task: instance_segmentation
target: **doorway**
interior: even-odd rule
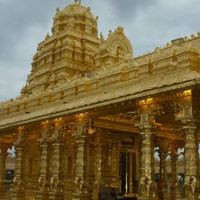
[[[125,152],[121,152],[120,155],[119,175],[120,177],[120,192],[124,194],[124,196],[131,197],[135,197],[138,190],[138,184],[136,175],[137,171],[136,166],[137,168],[136,161],[136,154],[135,152],[127,151]]]

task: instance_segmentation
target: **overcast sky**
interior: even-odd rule
[[[114,29],[118,26],[124,26],[127,35],[131,41],[133,46],[135,55],[139,55],[152,50],[157,46],[163,45],[173,39],[196,33],[200,31],[200,0],[82,0],[82,4],[90,6],[94,15],[99,17],[98,25],[99,27],[99,32],[103,32],[105,37],[110,29]],[[29,73],[31,69],[32,56],[36,51],[37,45],[51,29],[53,16],[57,7],[62,8],[74,0],[0,0],[0,101],[15,97],[20,94],[20,89],[25,85],[26,77]]]

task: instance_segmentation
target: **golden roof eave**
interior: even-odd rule
[[[85,105],[78,104],[74,104],[74,107],[69,108],[69,104],[61,104],[55,105],[52,109],[52,106],[46,107],[43,109],[38,110],[28,114],[24,114],[22,115],[16,116],[3,120],[0,121],[0,131],[8,128],[22,125],[42,120],[49,118],[52,118],[62,116],[93,109],[95,108],[107,106],[107,105],[135,99],[142,98],[149,96],[155,95],[161,93],[195,86],[196,85],[200,85],[200,78],[197,80],[190,80],[183,82],[176,83],[171,85],[159,86],[161,87],[153,88],[148,90],[144,90],[140,92],[136,93],[128,94],[118,95],[120,96],[111,98],[108,94],[107,98],[101,99],[95,102],[91,102],[87,103],[85,101]],[[87,98],[91,98],[88,94]],[[121,90],[120,87],[119,90]],[[79,101],[78,98],[77,101]]]

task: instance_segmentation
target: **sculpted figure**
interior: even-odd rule
[[[23,132],[20,131],[16,140],[16,146],[18,146],[22,143],[24,138],[23,137]]]
[[[195,194],[196,186],[196,178],[195,177],[191,177],[190,180],[190,185],[191,191],[193,195]]]
[[[145,185],[144,182],[144,177],[141,177],[139,184],[139,191],[141,195],[144,194],[144,189]]]
[[[151,186],[151,182],[148,177],[141,177],[139,186],[140,194],[140,195],[144,196],[149,197],[150,193]]]
[[[185,179],[185,190],[187,198],[189,196],[194,196],[196,192],[196,188],[197,184],[196,178],[193,176],[189,177],[188,175]]]
[[[75,180],[75,189],[76,193],[82,193],[83,181],[80,177],[76,177]]]
[[[148,192],[150,192],[150,196],[154,199],[157,199],[157,191],[158,193],[157,189],[157,185],[155,181],[151,181],[150,187],[150,191]]]
[[[54,177],[51,177],[50,182],[50,186],[51,190],[56,191],[58,190],[58,179]]]
[[[18,189],[19,188],[20,188],[22,182],[20,178],[16,176],[15,176],[13,180],[14,186],[14,187]]]
[[[39,177],[38,181],[39,185],[39,189],[42,190],[45,188],[46,182],[45,178],[43,177]]]

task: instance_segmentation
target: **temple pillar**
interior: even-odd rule
[[[183,131],[185,135],[185,186],[186,200],[194,200],[198,199],[197,194],[198,177],[197,174],[197,161],[198,155],[196,135],[196,127],[194,115],[193,110],[193,104],[192,106],[193,101],[192,96],[193,98],[192,91],[193,90],[186,90],[181,94],[182,98],[181,107],[182,105],[182,115]]]
[[[165,142],[167,141],[162,141],[164,140],[160,141],[159,156],[160,154],[160,173],[159,190],[159,200],[163,200],[168,199],[167,195],[169,191],[167,191],[168,187],[167,189],[167,178],[166,163],[166,159],[168,155],[167,152],[167,148]]]
[[[178,193],[177,189],[178,191],[177,178],[178,178],[177,175],[177,159],[178,157],[177,152],[178,146],[177,146],[174,144],[172,144],[170,149],[171,163],[171,178],[170,193],[170,200],[176,200],[178,197]]]
[[[91,199],[91,193],[90,195],[88,191],[88,187],[87,172],[86,167],[87,169],[87,137],[88,125],[87,114],[83,113],[76,115],[76,143],[77,149],[75,167],[75,171],[74,190],[72,197],[73,196],[72,200],[87,200]]]
[[[102,184],[103,186],[102,173],[102,150],[103,146],[102,148],[100,133],[98,133],[96,134],[95,143],[95,157],[94,174],[95,178],[93,179],[95,179],[94,184],[94,188],[92,197],[94,197],[91,199],[95,200],[99,200],[99,194]]]
[[[1,196],[3,197],[5,195],[6,191],[4,183],[5,176],[6,166],[6,159],[7,155],[8,145],[0,143],[0,151],[1,149],[0,156],[0,198]]]
[[[112,143],[111,154],[111,183],[110,187],[112,188],[119,189],[119,145],[117,141],[115,141]]]
[[[50,181],[49,196],[49,200],[62,200],[63,198],[63,190],[64,184],[62,178],[61,161],[61,157],[63,145],[63,139],[62,141],[63,133],[63,119],[61,118],[59,118],[54,120],[54,131],[50,139],[50,140],[52,143],[52,149],[53,147],[52,156],[52,171]]]
[[[12,193],[12,200],[21,200],[25,199],[24,189],[23,176],[23,146],[25,131],[24,132],[24,127],[19,127],[18,130],[17,135],[17,139],[15,143],[16,154],[15,171],[15,175],[13,180]]]
[[[48,121],[41,123],[41,136],[39,140],[40,142],[41,157],[40,158],[40,176],[38,182],[38,190],[36,196],[36,200],[43,200],[47,199],[48,194],[47,191],[47,168],[48,150],[47,136],[48,132]]]
[[[195,132],[196,128],[194,124],[188,122],[186,126],[184,126],[185,138],[186,142],[185,143],[185,181],[186,195],[186,199],[189,200],[197,200],[196,193],[198,179],[197,174],[197,145],[195,136]]]
[[[150,124],[151,119],[151,115],[147,112],[143,112],[140,117],[141,117],[140,123],[141,135],[142,140],[141,147],[141,174],[139,186],[139,195],[138,199],[141,200],[151,200],[156,198],[156,187],[154,181],[154,177],[152,167],[153,153],[152,148],[152,127]]]

